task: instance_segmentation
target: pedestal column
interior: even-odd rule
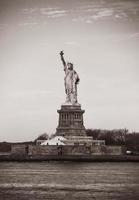
[[[60,110],[56,111],[59,113],[59,122],[58,126],[56,130],[56,135],[69,136],[86,136],[86,133],[83,121],[83,114],[85,111],[81,109],[81,106],[79,105],[62,105]]]

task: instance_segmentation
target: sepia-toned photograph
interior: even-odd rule
[[[139,195],[139,0],[0,0],[0,200],[139,200]]]

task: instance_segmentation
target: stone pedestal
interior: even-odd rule
[[[83,122],[83,114],[85,111],[81,109],[81,108],[80,104],[75,104],[73,105],[62,105],[60,110],[56,111],[59,113],[59,122],[58,126],[56,130],[56,135],[67,136],[86,136],[86,133],[85,128]]]

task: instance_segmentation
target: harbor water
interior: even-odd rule
[[[48,199],[69,200],[73,199],[88,200],[112,200],[135,200],[139,199],[139,163],[125,162],[71,162],[51,162],[0,162],[0,200],[43,200]]]

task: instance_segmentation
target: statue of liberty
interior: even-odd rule
[[[62,62],[64,67],[65,75],[64,82],[65,86],[66,100],[66,104],[74,104],[78,103],[77,98],[77,84],[78,84],[80,80],[78,75],[76,71],[73,68],[73,63],[69,62],[66,63],[63,55],[64,55],[63,51],[61,51],[60,54]]]

